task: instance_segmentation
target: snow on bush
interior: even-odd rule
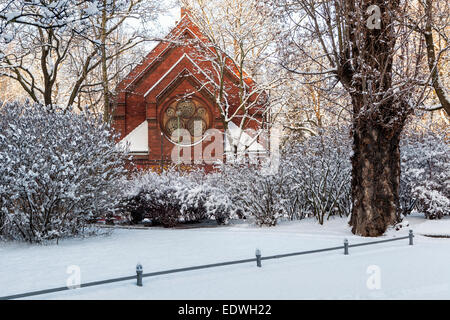
[[[174,171],[167,171],[160,174],[152,172],[135,177],[131,182],[131,187],[128,195],[129,211],[140,221],[144,216],[143,211],[152,216],[155,220],[159,221],[171,211],[176,218],[171,222],[184,221],[196,221],[212,216],[219,222],[225,222],[232,216],[243,218],[252,217],[258,226],[273,226],[283,219],[295,220],[314,216],[322,225],[325,220],[334,215],[349,216],[351,203],[350,184],[351,175],[349,139],[332,129],[318,136],[308,138],[301,142],[292,143],[285,149],[277,171],[273,172],[261,164],[257,165],[235,161],[219,165],[217,172],[204,175],[198,172],[182,173]]]
[[[300,141],[291,141],[284,148],[277,173],[270,174],[263,166],[231,162],[222,164],[217,172],[205,175],[198,171],[181,173],[172,170],[159,174],[151,172],[135,178],[130,184],[134,190],[128,193],[130,203],[135,212],[141,212],[136,221],[142,220],[145,212],[169,227],[181,221],[198,221],[212,216],[219,222],[226,222],[231,216],[252,217],[259,226],[272,226],[282,219],[296,220],[314,216],[321,225],[332,216],[344,217],[351,214],[351,141],[345,130],[340,131],[329,128],[318,135],[307,137]],[[402,170],[400,194],[400,202],[404,212],[411,208],[414,201],[427,218],[439,218],[448,213],[450,200],[449,162],[448,128],[444,131],[406,131],[402,143]]]
[[[351,180],[350,141],[343,133],[336,130],[331,129],[316,136],[312,136],[299,143],[291,143],[286,146],[282,162],[288,175],[291,187],[288,193],[292,195],[287,202],[289,208],[288,212],[291,219],[299,219],[310,216],[316,217],[319,223],[323,224],[325,219],[335,215],[341,216],[349,216],[351,209],[351,197],[350,184]]]
[[[70,110],[63,110],[55,107],[51,108],[38,105],[12,103],[4,105],[0,111],[0,236],[4,238],[37,242],[82,234],[87,230],[87,224],[98,217],[114,214],[118,201],[118,181],[125,175],[124,162],[126,153],[116,148],[113,135],[102,119],[87,112],[75,113]]]
[[[233,208],[230,200],[227,195],[222,192],[222,190],[213,185],[213,175],[207,177],[203,172],[199,170],[188,172],[182,171],[178,171],[172,168],[159,173],[151,171],[145,172],[138,172],[129,180],[125,187],[124,200],[124,207],[126,211],[130,213],[132,222],[137,223],[143,220],[144,217],[151,218],[154,223],[160,223],[166,227],[173,227],[180,222],[198,222],[207,218],[215,218],[219,224],[226,223],[229,218],[233,213]]]
[[[426,218],[431,219],[439,219],[450,213],[450,143],[449,145],[450,130],[448,126],[439,127],[436,125],[426,128],[422,128],[418,126],[415,128],[410,127],[404,130],[401,146],[402,174],[401,180],[400,195],[403,214],[409,214],[415,205],[419,212],[423,212]]]
[[[209,190],[208,196],[205,204],[208,215],[214,217],[218,224],[226,224],[230,218],[234,216],[234,212],[237,210],[235,206],[228,195],[221,190],[222,189],[215,187],[211,187],[214,189]]]
[[[221,166],[221,178],[223,179],[225,192],[227,192],[235,205],[246,217],[254,217],[257,225],[264,226],[272,226],[276,225],[278,220],[285,215],[285,203],[288,197],[284,191],[285,188],[289,188],[289,182],[285,180],[286,176],[282,167],[279,168],[278,172],[274,174],[269,172],[266,168],[245,164],[230,163]]]

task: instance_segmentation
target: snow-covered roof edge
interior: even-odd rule
[[[119,147],[123,147],[129,144],[129,152],[134,153],[149,153],[148,140],[148,123],[146,119],[138,126],[126,136],[117,144]]]

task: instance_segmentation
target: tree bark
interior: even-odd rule
[[[379,28],[368,28],[355,19],[353,31],[350,35],[352,54],[347,59],[354,67],[347,76],[353,108],[353,154],[351,159],[352,163],[352,212],[350,223],[354,234],[373,237],[383,235],[387,228],[400,221],[399,209],[400,157],[400,136],[406,120],[412,110],[407,96],[393,90],[393,69],[396,44],[398,35],[394,26],[394,17],[402,14],[399,1],[388,1],[379,0],[374,2],[379,7],[381,24]]]
[[[400,136],[403,126],[402,122],[396,129],[386,127],[376,122],[355,121],[353,127],[353,154],[351,158],[352,166],[352,213],[350,222],[353,234],[372,237],[381,236],[389,226],[399,222],[399,196],[400,172]]]

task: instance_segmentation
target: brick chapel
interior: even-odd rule
[[[225,124],[221,113],[215,102],[215,88],[212,80],[212,63],[203,57],[208,50],[214,50],[196,24],[191,20],[189,12],[182,8],[180,20],[163,41],[159,42],[156,46],[130,74],[121,81],[117,87],[113,105],[113,128],[120,133],[119,143],[127,142],[135,164],[139,168],[163,167],[171,163],[171,156],[174,143],[170,138],[173,131],[180,128],[187,129],[192,136],[192,144],[184,148],[193,148],[200,143],[204,144],[198,136],[202,134],[207,130],[213,128],[223,131]],[[240,102],[235,100],[239,76],[231,64],[225,74],[225,83],[228,91],[229,105],[238,107]],[[254,117],[260,117],[261,121],[249,121],[245,126],[257,129],[263,121],[262,117],[255,111]],[[251,149],[258,150],[265,150],[260,144],[254,144]],[[250,87],[255,83],[249,78],[245,83]],[[198,128],[194,129],[194,122],[201,124],[199,133]],[[234,124],[228,122],[227,127]]]

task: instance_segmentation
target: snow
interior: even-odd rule
[[[145,120],[117,144],[121,147],[126,146],[129,142],[129,152],[133,152],[138,153],[140,152],[145,153],[149,151],[148,144],[148,124],[147,120]]]
[[[240,136],[240,140],[238,144],[238,151],[243,150],[248,145],[247,152],[263,152],[268,151],[260,143],[256,142],[256,139],[251,137],[245,130],[241,130],[234,122],[230,121],[228,124],[228,133],[235,142],[236,143]],[[225,151],[231,151],[232,149],[230,145],[230,141],[227,139],[225,139]]]
[[[388,299],[450,299],[450,275],[446,270],[450,262],[449,239],[432,238],[416,235],[413,246],[409,246],[407,239],[375,245],[352,248],[346,257],[341,250],[280,259],[262,260],[262,269],[251,263],[145,278],[143,287],[137,287],[134,280],[37,296],[31,299]],[[256,248],[260,249],[263,256],[342,245],[344,238],[348,238],[351,244],[374,240],[352,235],[347,225],[347,219],[332,219],[320,227],[312,218],[295,222],[286,222],[272,228],[259,228],[247,223],[235,224],[226,227],[185,229],[171,229],[153,228],[141,230],[116,229],[112,234],[92,238],[61,241],[59,245],[32,245],[13,243],[0,243],[0,296],[66,285],[68,267],[73,265],[80,266],[82,282],[86,282],[135,274],[135,267],[138,262],[143,264],[144,273],[182,267],[253,257]],[[380,271],[380,289],[369,289],[367,282],[375,265]],[[443,227],[441,222],[410,217],[410,226],[417,230],[423,225],[430,229],[434,221]],[[390,230],[383,238],[403,236],[408,233],[408,227],[398,231]]]
[[[86,8],[84,10],[87,15],[92,16],[98,14],[99,10],[96,3],[89,3]]]
[[[437,220],[427,220],[423,221],[423,216],[414,216],[408,218],[408,221],[417,223],[419,220],[421,223],[417,225],[417,228],[415,228],[415,233],[423,235],[437,236],[446,237],[450,237],[450,216],[445,216],[441,219]]]
[[[19,12],[8,12],[5,14],[6,20],[6,21],[10,21],[16,18],[21,16],[22,14]]]

